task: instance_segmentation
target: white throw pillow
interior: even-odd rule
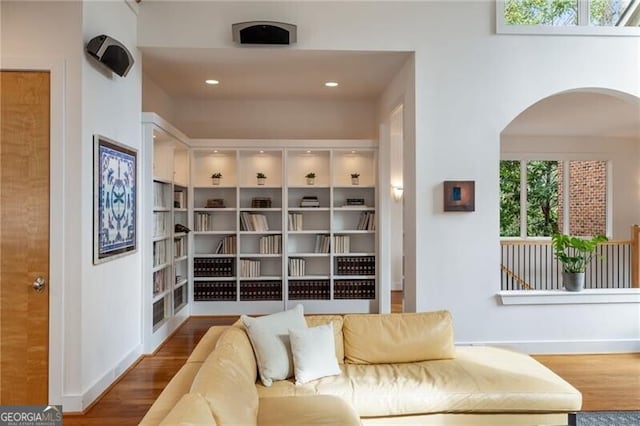
[[[303,306],[299,304],[290,310],[256,318],[242,315],[241,320],[245,326],[256,356],[260,378],[263,384],[268,387],[272,385],[272,380],[284,380],[293,376],[293,364],[288,332],[290,328],[307,328],[303,313]]]
[[[335,353],[335,344],[333,327],[333,323],[329,323],[315,327],[294,329],[289,330],[290,339],[293,356],[296,384],[300,385],[319,378],[327,376],[337,375],[341,373]]]

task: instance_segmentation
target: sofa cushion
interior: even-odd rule
[[[348,401],[361,417],[379,417],[448,412],[452,413],[549,412],[567,412],[581,409],[581,394],[563,379],[526,354],[493,347],[459,347],[455,359],[426,361],[400,364],[343,364],[341,375],[323,378],[298,387],[290,381],[279,381],[269,388],[257,384],[259,397],[323,394],[335,395]]]
[[[296,384],[303,384],[316,379],[327,376],[340,374],[341,372],[335,354],[334,333],[332,323],[301,329],[290,330],[289,332],[293,358]]]
[[[206,400],[202,395],[195,393],[189,393],[182,396],[182,397],[160,424],[160,426],[168,426],[209,425],[213,426],[217,425]]]
[[[255,425],[258,411],[258,397],[255,385],[255,373],[248,371],[242,360],[243,356],[243,348],[237,348],[230,344],[222,344],[217,346],[202,365],[191,386],[191,392],[200,393],[207,401],[217,424],[224,425],[240,424],[245,425]]]
[[[383,314],[363,314],[345,315],[343,327],[346,362],[360,364],[393,363],[400,363],[429,360],[454,358],[454,346],[451,316],[447,311],[425,313]]]
[[[343,317],[340,315],[307,315],[305,318],[308,327],[314,327],[320,325],[331,323],[333,326],[336,355],[339,364],[344,364],[344,353],[343,330],[342,332],[343,324]]]
[[[196,362],[204,362],[215,347],[217,341],[224,331],[230,327],[227,326],[211,326],[199,341],[187,360],[187,363]]]
[[[273,380],[281,380],[294,376],[293,362],[289,338],[289,328],[303,328],[307,327],[303,314],[303,306],[300,304],[289,310],[261,317],[254,318],[243,315],[241,317],[252,344],[256,359],[261,380],[265,386],[270,386]]]
[[[242,369],[246,370],[249,377],[251,377],[255,381],[257,374],[257,367],[256,360],[251,343],[244,329],[233,327],[228,327],[226,331],[220,336],[215,347],[218,348],[227,345],[234,347],[238,356],[236,361],[240,363]]]
[[[314,396],[266,398],[261,398],[258,416],[258,423],[262,426],[288,426],[307,425],[338,426],[361,426],[360,419],[351,406],[340,398],[326,395],[318,395]]]

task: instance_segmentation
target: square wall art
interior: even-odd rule
[[[475,181],[444,181],[444,211],[447,212],[451,211],[468,212],[473,212],[475,209]]]

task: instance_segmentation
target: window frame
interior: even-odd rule
[[[583,36],[611,36],[640,37],[640,27],[630,26],[595,26],[589,25],[589,10],[590,0],[578,0],[578,24],[574,26],[529,25],[511,25],[506,23],[504,14],[505,14],[506,0],[496,0],[496,34],[527,35],[560,35]]]
[[[605,207],[606,213],[605,224],[606,236],[611,238],[613,231],[613,199],[612,195],[613,187],[613,177],[611,160],[604,158],[598,158],[578,156],[557,156],[547,155],[543,156],[537,155],[528,155],[504,154],[500,157],[500,161],[520,161],[520,236],[500,236],[500,240],[519,240],[542,241],[551,240],[551,236],[527,236],[527,211],[528,207],[527,194],[527,164],[531,161],[556,161],[563,164],[563,169],[568,172],[571,161],[602,161],[606,163],[605,169],[606,179],[606,194]],[[562,233],[568,233],[569,231],[571,212],[569,208],[570,204],[570,178],[569,173],[563,173],[563,203],[566,207],[566,214],[563,215],[562,228]]]

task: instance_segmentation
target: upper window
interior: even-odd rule
[[[556,33],[618,35],[640,35],[640,0],[498,0],[498,32],[525,33]]]
[[[578,236],[605,235],[607,230],[607,161],[554,161],[546,160],[524,161],[502,160],[500,164],[500,227],[501,237],[549,237],[554,233],[567,233]]]

